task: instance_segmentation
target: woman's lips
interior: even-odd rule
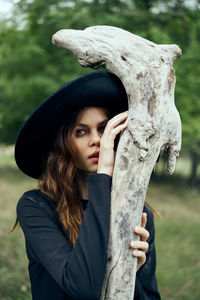
[[[98,162],[99,158],[99,151],[95,151],[89,156],[89,160],[90,159],[94,162]]]
[[[94,162],[98,162],[99,158],[100,157],[91,157],[90,159]]]

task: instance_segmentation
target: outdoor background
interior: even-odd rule
[[[21,229],[16,229],[10,236],[5,233],[14,222],[16,203],[24,191],[36,187],[37,183],[21,173],[16,167],[13,157],[13,147],[19,129],[32,111],[42,101],[64,83],[92,70],[82,68],[72,54],[51,44],[51,37],[57,31],[64,28],[81,29],[94,25],[108,25],[117,26],[148,39],[159,44],[178,44],[183,51],[183,56],[174,63],[177,81],[175,95],[176,105],[181,115],[183,132],[183,142],[181,154],[178,160],[175,174],[171,177],[166,174],[166,167],[165,158],[161,159],[152,177],[147,195],[147,201],[163,215],[162,221],[155,217],[156,229],[157,264],[157,277],[162,299],[195,300],[200,300],[200,259],[199,255],[200,239],[200,170],[199,166],[200,152],[200,1],[190,0],[91,0],[0,0],[0,300],[31,300],[27,268],[27,260],[25,252],[24,241]]]

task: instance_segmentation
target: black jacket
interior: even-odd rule
[[[38,190],[32,190],[23,194],[18,203],[17,208],[17,215],[25,236],[27,254],[29,261],[29,271],[33,300],[51,300],[90,299],[94,300],[99,298],[104,276],[107,258],[107,247],[109,230],[110,208],[111,177],[105,174],[91,174],[89,180],[89,201],[82,200],[83,207],[85,212],[74,249],[69,241],[68,232],[60,221],[57,213],[55,204],[49,197]],[[146,254],[147,260],[137,273],[135,293],[134,299],[140,299],[144,300],[155,299],[160,299],[155,276],[155,270],[156,262],[154,242],[154,226],[152,213],[145,206],[145,210],[148,214],[146,229],[150,232],[149,245],[149,249]]]

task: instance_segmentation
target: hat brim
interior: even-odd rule
[[[70,82],[64,85],[37,107],[22,127],[17,138],[15,148],[15,159],[18,166],[24,173],[31,177],[38,179],[42,174],[52,141],[52,132],[57,123],[61,119],[65,120],[70,119],[71,113],[83,107],[92,106],[104,107],[110,111],[113,115],[121,112],[127,110],[128,106],[127,94],[123,85],[117,76],[111,73],[105,72],[92,72]]]

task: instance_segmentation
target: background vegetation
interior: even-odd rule
[[[6,0],[13,3],[13,10],[11,16],[1,15],[0,20],[0,141],[0,206],[0,300],[22,300],[30,299],[30,289],[27,272],[27,263],[24,246],[23,236],[19,230],[8,236],[4,234],[13,222],[15,215],[16,202],[24,191],[36,186],[35,182],[18,171],[13,160],[13,149],[11,145],[15,143],[17,132],[34,108],[65,82],[92,70],[80,67],[75,57],[71,54],[62,49],[57,48],[51,44],[51,37],[57,30],[64,28],[83,29],[88,26],[99,25],[108,25],[117,26],[151,40],[156,43],[176,43],[183,49],[183,56],[174,64],[177,79],[176,90],[176,104],[181,116],[183,129],[183,142],[181,158],[178,162],[176,174],[171,178],[166,177],[163,172],[164,159],[158,166],[157,175],[153,175],[147,198],[163,215],[163,221],[156,220],[158,264],[157,276],[163,299],[199,299],[200,293],[199,281],[200,277],[200,263],[198,251],[200,244],[199,236],[200,180],[200,103],[199,99],[200,89],[200,58],[199,54],[200,46],[200,1],[196,0],[45,0]]]
[[[200,85],[199,75],[200,71],[200,58],[199,54],[200,44],[200,0],[194,0],[62,0],[6,0],[14,3],[13,13],[9,18],[1,17],[0,24],[0,143],[14,144],[19,129],[36,106],[65,82],[92,70],[82,68],[72,54],[52,45],[51,38],[56,31],[63,28],[83,29],[88,26],[97,25],[108,25],[120,27],[158,43],[176,43],[183,49],[183,56],[175,64],[177,80],[176,91],[176,103],[182,119],[183,129],[183,144],[182,151],[189,155],[192,165],[188,180],[192,184],[197,186],[200,180],[197,169],[200,158],[200,103],[199,99]]]

